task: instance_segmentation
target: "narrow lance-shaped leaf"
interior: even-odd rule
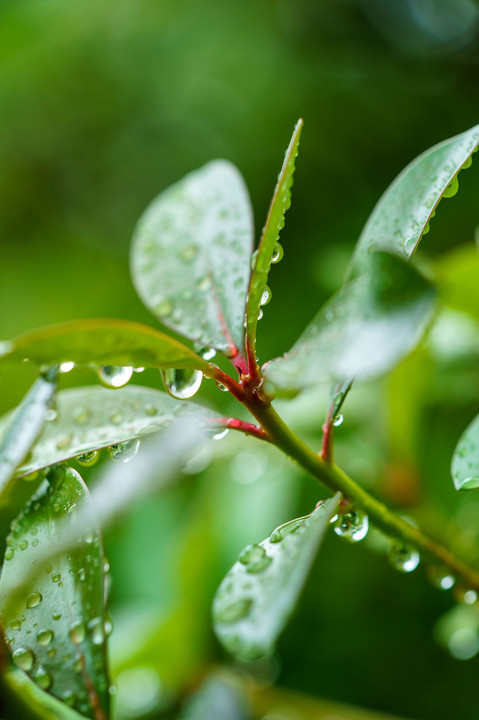
[[[42,365],[54,365],[66,362],[85,364],[167,368],[194,368],[208,371],[209,365],[187,347],[166,335],[145,325],[129,321],[110,319],[92,319],[68,322],[25,333],[8,342],[2,343],[0,357],[0,363],[13,363],[27,359]]]
[[[358,241],[350,270],[354,273],[359,271],[370,249],[387,251],[408,259],[413,255],[423,234],[427,232],[429,223],[435,212],[438,203],[442,197],[451,197],[457,192],[458,184],[457,175],[461,168],[470,166],[472,153],[477,149],[479,141],[479,124],[464,133],[442,142],[426,151],[407,166],[394,181],[381,198],[372,213]]]
[[[455,449],[452,460],[451,469],[451,473],[456,490],[466,490],[479,488],[479,414],[466,429],[462,435]]]
[[[3,434],[0,441],[0,496],[3,492],[20,464],[24,461],[38,436],[45,421],[46,412],[51,405],[56,386],[57,370],[51,370],[47,375],[39,378],[19,406],[10,416],[5,424]]]
[[[54,487],[45,482],[31,501],[13,523],[7,542],[4,564],[0,581],[0,599],[6,638],[16,665],[30,676],[40,687],[93,720],[103,720],[109,716],[109,684],[106,661],[106,636],[108,632],[104,603],[104,558],[100,536],[91,523],[79,542],[66,554],[57,555],[47,564],[37,561],[39,554],[54,545],[67,517],[88,506],[88,491],[77,471],[68,468],[61,485]],[[23,595],[11,600],[11,593],[19,579],[25,576],[31,577]]]
[[[18,470],[17,475],[30,474],[48,466],[79,456],[88,455],[102,448],[125,443],[163,429],[179,418],[186,416],[196,420],[198,426],[214,429],[216,420],[221,428],[221,416],[201,406],[188,401],[178,401],[166,393],[153,389],[135,386],[130,386],[113,391],[100,387],[84,387],[58,391],[56,398],[56,417],[46,424],[27,461]],[[8,423],[9,417],[0,421],[0,438],[3,429]]]
[[[342,382],[354,378],[369,379],[387,372],[414,348],[420,340],[434,313],[436,293],[434,287],[412,267],[396,256],[378,252],[369,257],[367,272],[350,282],[323,307],[288,353],[266,364],[264,370],[267,392],[278,395],[293,395],[305,388],[330,380]]]
[[[319,546],[328,528],[331,518],[336,514],[340,499],[340,493],[319,506],[311,515],[291,521],[273,531],[269,538],[256,545],[247,546],[220,585],[213,601],[213,618],[215,631],[220,641],[229,652],[243,660],[254,660],[272,651],[296,604]]]
[[[250,353],[254,353],[258,317],[263,300],[269,301],[269,289],[267,285],[268,276],[272,262],[277,262],[282,258],[283,252],[282,248],[278,243],[280,231],[284,227],[285,215],[291,203],[291,189],[303,122],[300,118],[296,125],[289,145],[286,151],[282,168],[280,172],[258,249],[256,254],[250,282],[246,315],[247,319],[247,343]]]
[[[139,221],[134,234],[131,255],[131,266],[133,281],[142,300],[161,322],[198,343],[218,349],[233,358],[242,347],[244,314],[250,270],[249,264],[253,241],[252,211],[246,186],[238,170],[226,160],[215,160],[187,176],[158,196],[147,209]]]

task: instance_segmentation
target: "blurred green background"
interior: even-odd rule
[[[471,0],[207,0],[80,0],[2,0],[0,7],[0,337],[6,338],[38,326],[80,317],[123,317],[157,325],[134,292],[128,269],[129,244],[135,222],[157,192],[214,157],[226,157],[238,166],[249,185],[259,235],[284,151],[298,116],[305,120],[291,208],[282,237],[286,258],[271,273],[272,300],[260,325],[259,350],[263,361],[286,351],[325,299],[338,287],[352,247],[377,199],[399,171],[422,150],[477,123],[479,6]],[[215,586],[245,543],[260,540],[276,525],[314,506],[319,489],[272,453],[255,453],[254,440],[227,438],[206,469],[160,499],[140,507],[107,538],[113,573],[112,607],[117,629],[113,639],[117,675],[127,672],[123,717],[137,717],[173,704],[199,681],[207,666],[224,658],[209,629],[209,607]],[[276,682],[294,690],[422,720],[444,717],[477,719],[477,658],[461,662],[440,645],[453,633],[437,623],[455,602],[429,585],[422,572],[403,578],[389,568],[381,552],[347,547],[331,536],[322,551],[298,611],[268,668],[254,669],[257,685]],[[477,411],[479,380],[477,368],[477,251],[472,240],[479,221],[476,164],[461,180],[460,196],[442,204],[423,245],[446,288],[446,300],[458,315],[443,317],[429,343],[384,382],[356,389],[338,435],[337,455],[344,466],[393,504],[420,518],[433,532],[447,534],[466,556],[479,535],[479,500],[455,496],[449,476],[449,460],[460,433]],[[290,404],[293,426],[317,444],[326,402],[326,394]],[[5,412],[19,400],[34,375],[24,368],[1,377],[0,409]],[[151,707],[135,706],[133,687],[149,686],[156,688]],[[296,706],[273,716],[293,720],[321,717]],[[257,470],[242,478],[239,457]],[[92,376],[65,378],[65,383],[95,382]],[[146,373],[142,381],[160,386],[158,374]],[[206,389],[204,399],[213,402],[213,391]]]

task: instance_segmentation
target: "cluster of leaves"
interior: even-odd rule
[[[457,192],[459,171],[468,166],[479,143],[479,126],[432,148],[409,165],[387,191],[374,210],[360,238],[342,287],[321,309],[288,353],[259,367],[255,350],[258,322],[271,295],[267,282],[271,266],[284,257],[279,237],[291,199],[291,189],[302,124],[296,126],[281,169],[260,242],[255,253],[251,206],[243,179],[236,168],[224,160],[217,160],[190,174],[155,199],[138,222],[132,245],[132,276],[141,299],[161,323],[194,342],[195,351],[161,331],[136,323],[110,320],[77,321],[30,332],[0,345],[2,367],[28,360],[39,364],[41,375],[18,408],[2,420],[0,447],[0,494],[3,511],[14,517],[6,542],[0,588],[4,637],[1,655],[5,671],[10,659],[39,686],[85,717],[98,720],[111,714],[106,650],[109,627],[101,528],[128,508],[133,498],[168,481],[182,464],[185,453],[203,442],[196,428],[216,438],[232,427],[283,447],[282,438],[261,426],[261,415],[275,397],[289,397],[328,382],[335,388],[325,427],[328,436],[354,379],[373,378],[388,372],[420,342],[438,306],[436,286],[412,258],[440,200]],[[247,661],[268,655],[292,612],[319,545],[342,500],[339,492],[308,515],[278,528],[265,541],[245,548],[219,588],[212,608],[218,638],[232,655]],[[204,376],[213,379],[249,409],[260,425],[221,415],[191,401]],[[463,434],[453,460],[453,479],[458,490],[479,486],[479,424],[477,418]],[[127,465],[102,473],[91,495],[78,472],[67,465],[74,458],[87,467],[95,462],[99,449],[108,448],[113,459],[124,463],[136,456],[140,438],[160,432],[164,435],[144,442],[133,473]],[[74,366],[94,365],[107,389],[96,386],[58,391],[58,378]],[[167,392],[127,384],[136,368],[161,369]],[[218,352],[229,360],[238,373],[237,381],[212,362]],[[21,476],[30,481],[27,501],[19,490]],[[322,449],[325,462],[329,460],[327,443]]]

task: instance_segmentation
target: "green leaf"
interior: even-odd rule
[[[0,585],[0,594],[6,638],[15,664],[27,673],[40,687],[73,707],[86,717],[98,720],[109,716],[109,685],[106,660],[106,636],[105,629],[103,552],[100,535],[91,528],[68,554],[56,555],[49,564],[38,563],[38,552],[54,544],[68,517],[88,505],[88,491],[77,471],[68,468],[61,485],[54,487],[45,482],[31,501],[13,523],[8,539]],[[24,595],[12,602],[10,595],[19,577],[33,573],[35,574]]]
[[[387,372],[417,345],[432,317],[435,307],[435,289],[425,278],[403,260],[387,253],[379,252],[369,256],[367,271],[344,286],[319,312],[290,351],[284,356],[267,363],[264,367],[266,390],[272,394],[292,395],[303,389],[328,380],[347,381],[352,378],[369,379]]]
[[[133,238],[131,264],[133,281],[142,300],[161,322],[198,343],[216,348],[233,358],[243,346],[243,325],[250,270],[249,264],[253,243],[253,229],[252,212],[247,189],[239,172],[232,164],[224,160],[215,160],[189,175],[162,193],[152,202],[138,222]]]
[[[451,472],[456,490],[466,490],[479,488],[479,414],[466,429],[462,435],[455,449],[452,460],[451,468]]]
[[[40,377],[35,383],[16,410],[10,415],[4,426],[0,442],[0,495],[4,492],[11,478],[20,464],[24,461],[36,440],[45,421],[46,412],[52,404],[54,393],[56,389],[57,371],[50,371],[47,376]]]
[[[382,196],[372,213],[358,241],[350,270],[354,274],[362,265],[370,250],[384,250],[408,259],[413,255],[423,234],[427,232],[429,222],[435,213],[436,207],[442,197],[452,197],[458,189],[457,175],[463,166],[468,167],[472,153],[477,149],[479,141],[479,124],[464,133],[442,142],[427,150],[408,165],[399,175]]]
[[[78,364],[115,365],[122,366],[169,368],[196,368],[201,370],[208,369],[209,365],[188,348],[170,337],[145,325],[129,321],[110,319],[90,319],[63,323],[25,333],[1,345],[0,363],[20,362],[25,359],[33,361],[41,365],[53,365],[72,361]]]
[[[278,528],[266,539],[257,545],[247,546],[220,585],[213,601],[213,618],[215,631],[223,646],[231,653],[243,660],[253,660],[270,653],[295,606],[319,546],[338,507],[340,498],[339,494],[322,504],[310,515],[290,522]]]
[[[274,253],[282,253],[282,248],[277,245],[280,232],[285,222],[285,214],[291,203],[291,190],[299,144],[303,122],[300,118],[296,125],[289,145],[286,151],[283,164],[271,202],[254,264],[249,287],[247,310],[247,347],[251,349],[255,348],[256,331],[261,302],[266,285]]]
[[[186,416],[196,419],[199,424],[207,423],[213,427],[215,419],[220,419],[219,415],[207,409],[188,401],[178,401],[166,393],[153,389],[135,386],[130,386],[113,391],[100,387],[84,387],[58,391],[56,398],[56,419],[46,424],[26,463],[19,468],[18,474],[29,474],[51,465],[106,447],[123,443],[158,431],[166,427],[179,417]],[[3,427],[8,423],[9,417],[0,421],[0,437]]]

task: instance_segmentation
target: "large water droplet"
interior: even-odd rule
[[[133,368],[129,366],[107,366],[109,365],[98,368],[97,372],[100,382],[106,387],[112,389],[120,388],[126,385],[133,375]]]
[[[69,636],[71,640],[74,644],[78,645],[84,641],[86,632],[85,630],[85,626],[83,622],[77,622],[70,628],[69,632]]]
[[[389,559],[392,566],[401,572],[406,573],[412,572],[418,567],[420,560],[420,554],[413,548],[403,544],[397,543],[392,545],[389,554]]]
[[[167,391],[175,398],[181,400],[190,398],[195,395],[200,388],[203,376],[201,371],[194,369],[167,369],[162,371],[163,380]]]
[[[309,516],[306,516],[294,519],[278,527],[270,533],[269,541],[272,543],[276,543],[280,542],[287,536],[299,530],[302,525]]]
[[[455,175],[445,190],[443,194],[444,199],[445,198],[449,198],[453,197],[458,191],[459,187],[458,175]]]
[[[100,454],[99,450],[95,450],[90,452],[84,453],[76,457],[76,460],[81,466],[88,467],[92,466],[98,461]]]
[[[32,676],[37,685],[43,689],[48,690],[51,686],[53,682],[51,675],[41,666],[39,666]]]
[[[90,631],[92,643],[95,645],[101,645],[105,638],[105,632],[104,623],[102,619],[98,617],[92,620],[88,623],[88,627]]]
[[[122,443],[113,445],[108,448],[108,452],[111,458],[116,462],[125,463],[130,461],[137,455],[140,445],[140,439],[132,440]]]
[[[26,602],[26,606],[28,609],[32,609],[36,607],[41,603],[42,599],[42,595],[38,592],[33,592],[35,593],[30,594],[27,599]]]
[[[454,586],[455,582],[455,577],[449,572],[448,568],[444,567],[432,566],[428,568],[428,576],[431,582],[437,589],[442,590],[449,590]]]
[[[338,414],[334,420],[333,422],[333,426],[335,427],[339,427],[343,422],[344,418],[342,414]]]
[[[367,515],[359,511],[351,511],[347,513],[339,515],[339,516],[334,526],[335,533],[339,536],[350,542],[356,542],[360,541],[366,537],[369,527],[369,521]]]
[[[14,662],[16,666],[23,670],[27,672],[31,670],[33,666],[34,660],[34,656],[31,650],[23,648],[19,648],[14,651],[12,656]]]
[[[249,573],[259,573],[268,567],[272,563],[272,558],[268,556],[265,549],[259,545],[248,545],[241,553],[238,558],[239,562],[246,566],[246,571]]]
[[[74,369],[75,365],[76,364],[72,361],[65,361],[60,364],[58,369],[61,374],[65,374],[70,372]]]
[[[50,630],[44,630],[40,632],[39,632],[37,636],[37,640],[40,644],[44,646],[48,645],[52,642],[54,635],[54,633]]]
[[[269,303],[271,299],[272,295],[270,288],[266,285],[265,286],[262,293],[260,301],[260,305],[263,306]]]
[[[236,622],[247,616],[252,605],[252,600],[248,598],[243,598],[221,606],[215,606],[214,611],[214,621],[222,623],[231,623]]]
[[[10,546],[6,548],[4,557],[6,561],[8,561],[12,559],[14,555],[14,551],[13,547]]]
[[[284,250],[282,246],[279,242],[276,242],[274,249],[272,254],[271,261],[273,264],[277,263],[281,261],[284,255]]]
[[[216,351],[215,348],[211,347],[207,347],[201,346],[196,349],[197,354],[203,359],[208,362],[214,359],[216,355]]]

